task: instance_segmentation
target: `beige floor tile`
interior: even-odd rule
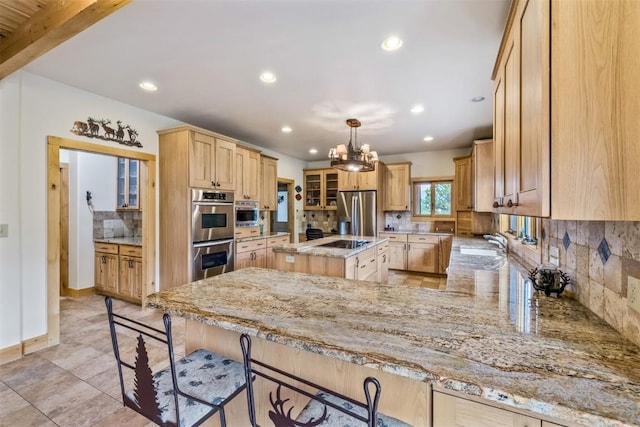
[[[18,394],[1,381],[0,383],[0,419],[9,415],[14,412],[18,411],[30,405],[29,402],[24,399]]]
[[[23,427],[56,427],[56,424],[50,420],[42,413],[32,406],[28,406],[18,411],[13,412],[4,417],[0,417],[0,427],[12,427],[16,426]]]
[[[52,419],[57,425],[68,427],[89,427],[95,425],[105,418],[122,408],[122,404],[110,396],[102,393],[91,399],[91,403],[84,402],[64,412]]]
[[[149,420],[129,408],[123,407],[122,404],[120,408],[94,425],[96,427],[110,427],[117,426],[138,427],[155,426]]]

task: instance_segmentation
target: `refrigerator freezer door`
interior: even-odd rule
[[[376,210],[377,206],[376,201],[376,191],[348,191],[344,192],[340,192],[338,199],[338,209],[337,213],[339,218],[345,218],[345,221],[350,223],[351,234],[357,236],[375,236],[377,228],[376,219]]]

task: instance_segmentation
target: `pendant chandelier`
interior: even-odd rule
[[[366,172],[375,170],[375,163],[378,159],[377,152],[371,151],[369,145],[365,144],[361,146],[357,143],[357,128],[361,126],[361,122],[356,119],[347,119],[346,123],[350,128],[350,138],[347,146],[340,144],[336,147],[330,149],[329,156],[331,160],[331,167],[350,172]]]

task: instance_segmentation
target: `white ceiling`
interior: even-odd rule
[[[330,147],[348,141],[349,130],[344,121],[354,116],[362,122],[357,142],[367,143],[381,155],[429,151],[469,146],[472,140],[492,135],[492,70],[511,1],[507,0],[136,0],[24,67],[28,71],[88,91],[308,161],[325,160]],[[380,47],[381,40],[390,35],[400,36],[405,44],[396,52],[385,52]],[[257,78],[265,69],[276,73],[277,82],[268,86]],[[137,87],[142,80],[153,80],[160,90],[148,94]],[[409,110],[416,103],[424,105],[424,112],[415,116]],[[294,130],[286,135],[280,129],[287,124]],[[427,134],[436,138],[430,144],[422,141]],[[487,98],[481,103],[470,102],[476,96]],[[318,148],[318,155],[308,154],[311,147]]]

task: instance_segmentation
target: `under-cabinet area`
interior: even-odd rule
[[[430,234],[394,233],[381,232],[378,237],[388,239],[389,251],[389,264],[388,268],[392,269],[430,273],[445,274],[449,261],[451,246],[452,234]]]

